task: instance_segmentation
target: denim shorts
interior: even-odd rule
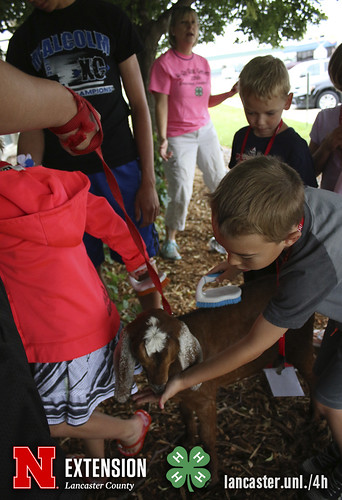
[[[138,229],[145,243],[149,257],[155,256],[159,250],[159,243],[158,234],[155,228],[154,224],[144,227],[140,227],[141,220],[136,220],[134,207],[136,194],[139,188],[141,181],[141,171],[138,161],[134,160],[124,165],[111,169],[117,181],[123,198],[126,211]],[[124,215],[120,207],[114,198],[109,187],[104,171],[88,175],[91,183],[90,192],[95,195],[105,197],[110,204],[119,215],[124,219]],[[87,252],[95,267],[98,267],[104,260],[104,254],[102,241],[86,233],[84,234],[84,242]],[[121,256],[117,253],[111,250],[111,257],[118,262],[123,263]]]

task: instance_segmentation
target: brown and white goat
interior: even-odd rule
[[[275,280],[272,276],[249,282],[242,286],[242,299],[240,303],[214,308],[200,308],[177,318],[170,316],[162,310],[156,309],[141,313],[136,319],[125,328],[115,353],[116,386],[115,395],[118,401],[123,402],[129,398],[132,384],[135,361],[139,361],[145,370],[149,384],[156,393],[162,392],[169,378],[180,371],[196,363],[215,355],[236,342],[248,333],[256,318],[263,310],[275,291]],[[194,414],[198,416],[200,441],[211,457],[212,481],[217,482],[217,457],[215,449],[216,435],[216,393],[219,386],[225,386],[256,373],[277,360],[279,351],[277,343],[255,360],[219,378],[205,382],[198,387],[181,392],[176,396],[180,403],[180,408],[186,427],[188,444],[193,445],[196,429]],[[313,349],[312,341],[313,329],[313,317],[299,330],[288,330],[286,334],[286,361],[295,366],[311,388],[312,384]]]

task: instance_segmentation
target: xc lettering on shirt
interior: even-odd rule
[[[60,84],[70,87],[81,95],[85,96],[109,93],[114,92],[114,85],[105,85],[105,82],[109,68],[106,61],[106,57],[110,55],[110,42],[109,37],[96,31],[84,30],[75,30],[72,32],[65,32],[52,35],[42,40],[37,47],[31,54],[31,61],[33,66],[37,72],[43,70],[47,78],[58,80]],[[88,49],[94,50],[94,55],[89,57]],[[77,54],[73,53],[73,49],[78,49]]]

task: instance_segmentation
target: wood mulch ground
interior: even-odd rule
[[[273,398],[263,372],[226,388],[220,388],[217,400],[218,431],[217,444],[221,473],[219,483],[212,488],[198,489],[190,495],[186,486],[176,490],[166,478],[166,474],[170,467],[167,462],[167,455],[180,443],[184,429],[176,403],[170,400],[162,413],[156,405],[145,405],[152,417],[153,422],[140,457],[147,458],[148,469],[147,478],[127,480],[136,484],[131,493],[120,490],[103,491],[96,495],[88,495],[88,500],[117,499],[157,500],[196,499],[273,500],[277,498],[287,500],[303,499],[303,491],[294,489],[224,489],[224,476],[249,478],[296,477],[301,462],[314,452],[323,448],[329,440],[329,432],[325,422],[311,420],[308,397]],[[206,191],[199,173],[197,172],[194,187],[194,193],[189,212],[186,229],[178,238],[182,261],[169,262],[158,259],[158,266],[167,272],[171,282],[166,291],[167,297],[175,314],[187,312],[195,307],[195,289],[199,278],[224,257],[209,251],[208,242],[211,236],[210,212],[206,198]],[[135,410],[133,403],[119,405],[112,399],[101,406],[107,413],[125,418]],[[61,443],[67,453],[82,452],[79,442],[67,439]],[[115,442],[109,442],[107,451],[109,457],[120,457]],[[325,318],[317,317],[315,328],[323,327]],[[139,375],[138,384],[144,385],[144,377]]]

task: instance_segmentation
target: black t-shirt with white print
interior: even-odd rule
[[[102,146],[104,157],[110,167],[115,167],[136,159],[137,153],[128,120],[129,108],[122,94],[119,64],[143,49],[140,40],[127,16],[117,7],[103,0],[77,0],[66,8],[47,13],[36,9],[16,32],[10,41],[6,60],[28,74],[58,81],[62,84],[71,88],[90,101],[100,114],[104,133],[104,140]],[[56,136],[49,131],[45,131],[45,139],[44,166],[64,170],[80,170],[87,174],[102,171],[102,165],[94,152],[88,155],[72,157],[62,149]]]

